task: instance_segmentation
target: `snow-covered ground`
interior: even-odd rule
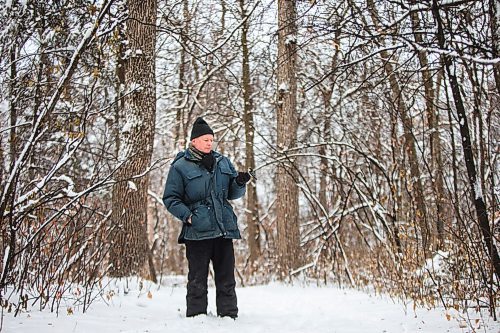
[[[192,318],[185,318],[185,293],[184,282],[176,283],[171,282],[159,288],[155,285],[144,286],[140,292],[135,288],[125,295],[121,292],[112,296],[109,290],[117,290],[122,287],[112,283],[107,288],[102,297],[97,298],[85,314],[77,308],[61,308],[59,316],[54,313],[33,310],[22,313],[16,317],[9,313],[4,313],[3,324],[3,332],[20,333],[95,332],[99,333],[116,332],[160,332],[191,333],[199,332],[236,333],[278,332],[289,333],[307,333],[336,332],[343,333],[392,332],[396,333],[409,332],[441,333],[446,332],[477,332],[500,333],[500,323],[473,311],[467,315],[452,310],[436,309],[432,310],[420,309],[414,310],[412,304],[404,305],[387,297],[367,294],[356,290],[298,284],[288,285],[273,283],[266,285],[241,288],[237,289],[239,311],[239,318],[235,321],[228,318],[219,318],[215,316],[215,289],[209,288],[209,315]]]

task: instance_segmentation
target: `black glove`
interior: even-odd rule
[[[247,172],[238,172],[238,174],[236,178],[236,183],[241,186],[246,184],[251,178],[251,175]]]
[[[202,158],[200,162],[207,170],[211,172],[213,168],[215,158],[214,160],[214,158],[212,153],[208,153],[210,154],[205,154]]]

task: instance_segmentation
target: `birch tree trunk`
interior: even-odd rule
[[[252,96],[253,92],[250,76],[250,66],[248,40],[249,21],[247,18],[248,14],[245,7],[245,0],[240,0],[241,18],[246,21],[243,23],[241,36],[242,50],[242,75],[243,91],[244,111],[245,133],[245,148],[246,156],[245,165],[246,169],[255,169],[255,160],[253,147],[254,145],[254,122],[253,115],[254,109]],[[250,272],[254,272],[256,264],[260,255],[260,239],[259,224],[258,201],[255,182],[252,180],[247,188],[246,205],[246,219],[248,231],[249,261]]]
[[[296,71],[297,51],[296,0],[278,0],[278,53],[277,76],[278,85],[277,98],[277,150],[286,156],[286,151],[296,145],[297,127],[297,115],[296,104],[297,86]],[[288,276],[291,270],[298,266],[300,255],[300,246],[298,212],[298,203],[297,172],[292,158],[287,158],[277,166],[276,182],[277,208],[277,235],[279,272],[282,279]]]
[[[127,89],[134,91],[125,98],[125,123],[121,131],[119,159],[123,164],[117,174],[118,183],[113,187],[113,208],[111,219],[118,228],[113,240],[114,244],[111,248],[110,255],[111,268],[110,275],[117,277],[124,277],[136,274],[143,276],[148,276],[147,266],[148,262],[147,215],[147,192],[149,179],[147,175],[147,169],[151,162],[155,123],[155,106],[156,102],[155,87],[155,80],[156,0],[128,0],[129,19],[126,23],[126,29],[125,34],[127,38],[130,56],[125,60],[125,80]]]

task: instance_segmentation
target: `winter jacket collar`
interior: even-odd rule
[[[183,157],[188,160],[195,162],[199,161],[193,156],[189,150],[190,149],[186,149],[186,150],[179,152],[174,159],[171,164],[173,164]],[[216,160],[221,156],[223,156],[221,154],[215,151],[212,151],[212,153],[214,157]]]

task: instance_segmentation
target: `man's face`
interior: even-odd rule
[[[212,149],[212,147],[214,136],[210,134],[206,134],[191,140],[192,144],[195,148],[204,153],[209,153]]]

